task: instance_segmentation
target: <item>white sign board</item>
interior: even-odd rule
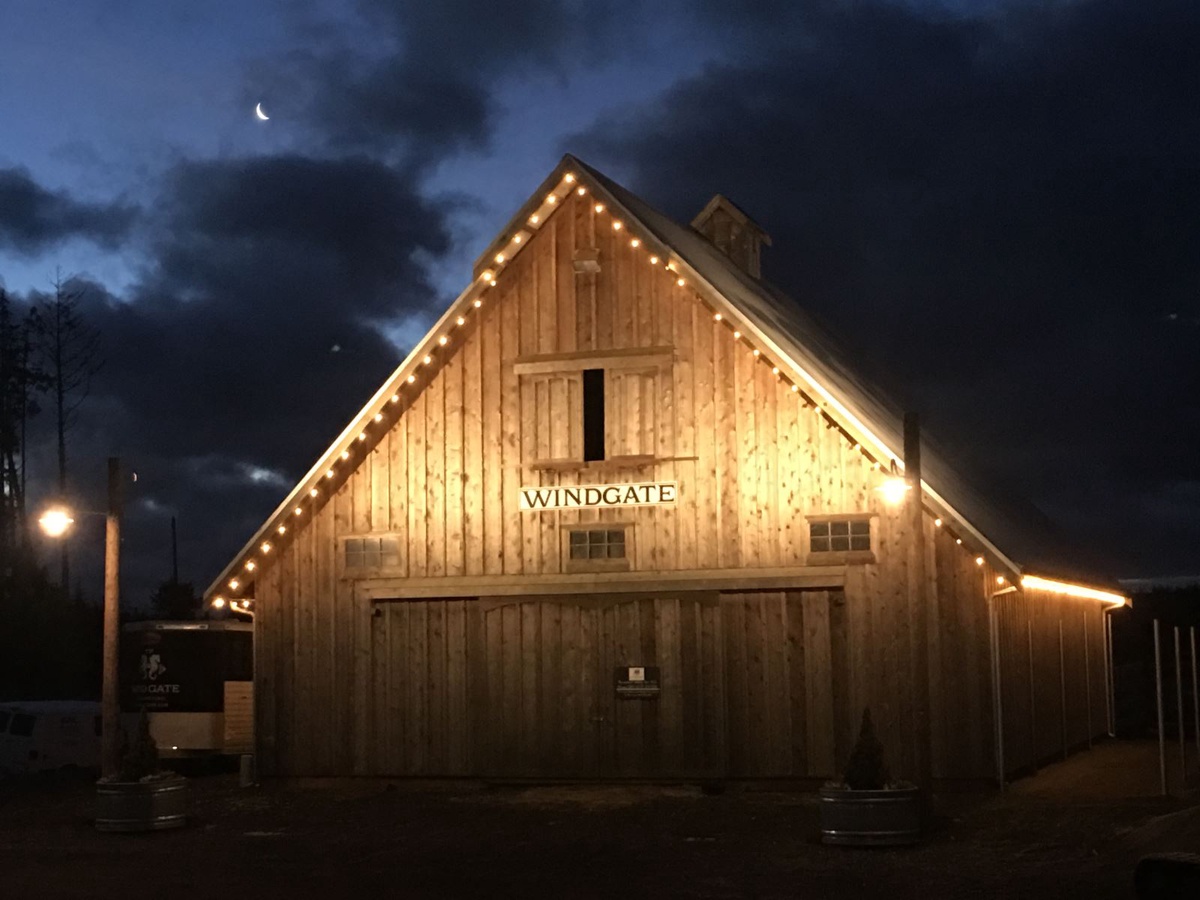
[[[671,505],[676,502],[678,493],[677,482],[549,487],[524,487],[520,489],[519,503],[521,511],[529,511]]]

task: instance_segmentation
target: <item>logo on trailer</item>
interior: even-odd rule
[[[164,675],[167,670],[161,659],[161,655],[155,647],[146,647],[142,653],[140,663],[140,670],[143,680],[157,681],[160,675]]]

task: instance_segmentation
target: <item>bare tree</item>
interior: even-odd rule
[[[19,549],[28,549],[29,536],[25,513],[26,479],[26,444],[28,421],[38,410],[34,394],[46,387],[45,377],[33,367],[32,338],[34,324],[31,310],[20,316],[5,291],[0,287],[0,557],[13,561]]]
[[[79,307],[85,292],[64,282],[60,272],[56,272],[53,297],[44,299],[36,309],[36,331],[41,358],[53,400],[56,425],[59,496],[67,495],[68,475],[67,435],[75,422],[79,406],[88,395],[91,379],[99,370],[102,364],[99,357],[99,334],[84,321]],[[61,586],[69,590],[69,561],[68,546],[65,540],[61,542]]]

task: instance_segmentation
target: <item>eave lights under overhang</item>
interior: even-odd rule
[[[1125,606],[1128,602],[1128,598],[1124,595],[1072,583],[1054,580],[1031,575],[1022,575],[1021,580],[1021,586],[1028,589],[1045,591],[1062,595],[1095,600],[1109,604],[1114,608]]]

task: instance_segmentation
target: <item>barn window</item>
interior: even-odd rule
[[[854,516],[849,515],[824,518],[810,518],[809,523],[809,553],[819,561],[874,562],[874,538],[871,518],[867,516]]]
[[[344,564],[347,569],[376,569],[400,564],[399,541],[393,537],[355,537],[344,540]]]
[[[590,527],[568,526],[564,545],[565,567],[567,571],[625,571],[630,569],[631,552],[630,529],[627,525],[606,524]]]
[[[587,369],[582,372],[583,395],[583,452],[585,461],[603,460],[605,456],[605,375],[604,369]]]

